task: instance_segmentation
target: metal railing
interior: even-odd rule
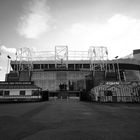
[[[101,102],[119,102],[132,103],[140,103],[140,96],[100,96],[102,97],[98,97],[98,101]],[[96,101],[94,99],[91,100]]]
[[[8,95],[10,96],[6,95],[8,96],[0,96],[0,102],[11,102],[15,101],[16,102],[29,101],[38,101],[42,98],[41,97],[40,95],[35,96],[29,95]]]

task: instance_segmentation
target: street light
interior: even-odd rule
[[[119,79],[120,84],[121,82],[120,72],[119,68],[118,59],[117,60],[118,56],[115,57],[117,63],[117,67]]]
[[[7,69],[7,74],[9,71],[9,65],[11,57],[8,55],[7,56],[8,60]]]

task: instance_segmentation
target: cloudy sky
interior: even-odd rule
[[[17,48],[26,47],[33,48],[37,50],[43,50],[54,51],[55,45],[67,45],[69,48],[69,50],[88,50],[89,46],[106,46],[108,49],[110,59],[116,56],[122,57],[132,53],[133,49],[140,49],[140,0],[0,0],[0,43],[1,47],[0,49],[1,53],[0,58],[0,80],[4,78],[3,74],[7,69],[7,60],[6,56],[9,55],[13,56],[15,53]]]

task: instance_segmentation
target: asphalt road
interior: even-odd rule
[[[66,101],[68,100],[55,100],[57,101],[52,101],[37,103],[5,104],[0,104],[0,140],[140,140],[140,104],[110,104],[112,103],[104,104],[93,103],[81,102],[72,100]]]

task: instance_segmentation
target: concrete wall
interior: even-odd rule
[[[59,90],[59,84],[62,83],[60,84],[65,84],[67,85],[67,89],[69,89],[69,82],[71,82],[73,84],[74,88],[74,90],[80,90],[81,88],[85,89],[85,75],[89,74],[89,72],[79,71],[36,71],[35,73],[35,70],[32,74],[31,80],[34,81],[35,85],[36,85],[44,89],[49,89],[47,90],[54,91]]]
[[[125,76],[125,80],[128,81],[140,81],[140,71],[134,70],[125,70],[125,74],[124,72]]]

